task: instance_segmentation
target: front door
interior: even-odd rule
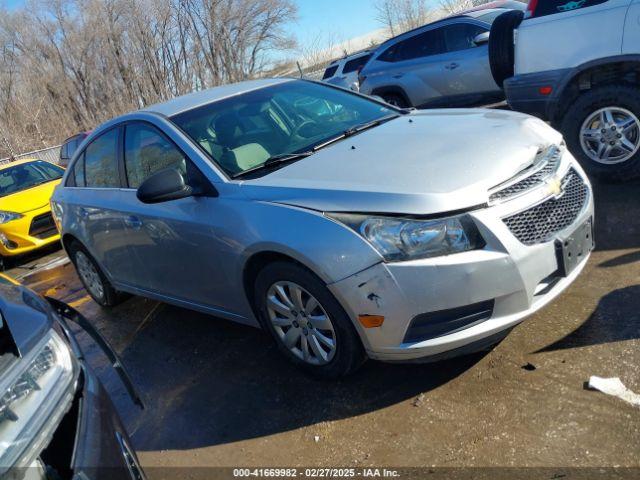
[[[174,144],[156,128],[147,123],[132,123],[125,126],[124,161],[128,188],[125,192],[128,211],[124,219],[128,234],[128,243],[136,271],[133,277],[133,287],[183,302],[198,304],[225,311],[236,302],[230,297],[227,272],[229,268],[224,260],[237,257],[229,254],[235,246],[224,241],[224,235],[220,235],[215,217],[216,213],[221,214],[222,209],[216,207],[220,199],[207,197],[191,197],[154,204],[145,204],[137,199],[136,190],[145,179],[163,168],[175,168],[186,178],[193,176],[196,168]]]

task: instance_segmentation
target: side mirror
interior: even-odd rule
[[[193,195],[193,190],[190,186],[186,185],[183,175],[175,168],[167,168],[156,173],[144,181],[137,190],[137,197],[141,202],[150,204],[164,202],[189,197]]]
[[[490,35],[490,31],[485,32],[481,33],[474,38],[473,41],[476,45],[477,46],[488,43]]]

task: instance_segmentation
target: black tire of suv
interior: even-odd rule
[[[406,100],[400,94],[394,93],[389,93],[381,95],[385,102],[391,105],[395,106],[399,108],[406,108],[410,107]]]
[[[259,272],[255,280],[254,299],[253,299],[261,326],[270,333],[282,354],[305,372],[320,379],[331,380],[346,376],[358,369],[366,360],[366,355],[359,337],[349,317],[340,304],[326,286],[324,282],[307,269],[293,262],[277,261],[266,266]],[[266,303],[267,292],[272,285],[279,281],[288,281],[295,282],[316,298],[329,317],[334,329],[336,337],[336,351],[332,360],[327,364],[318,366],[307,363],[295,356],[282,342],[269,319]]]
[[[122,302],[126,297],[125,295],[115,289],[100,268],[97,263],[85,247],[75,240],[69,247],[68,250],[69,256],[75,267],[81,282],[83,286],[92,299],[101,306],[107,308],[115,306]],[[102,298],[95,296],[84,283],[84,281],[79,273],[76,258],[78,252],[82,251],[93,265],[99,275],[102,285],[104,293]]]
[[[512,10],[502,14],[495,19],[492,25],[490,33],[488,49],[490,66],[493,77],[498,86],[502,89],[504,81],[514,75],[514,31],[520,24],[524,17],[524,12],[517,10]]]
[[[619,182],[640,178],[640,151],[636,152],[632,157],[623,163],[608,165],[598,163],[590,159],[583,150],[580,139],[580,130],[587,117],[599,109],[612,106],[624,108],[634,113],[636,117],[640,118],[640,89],[620,84],[598,87],[594,88],[583,93],[570,105],[560,121],[560,129],[563,134],[568,147],[571,152],[587,172],[591,176],[608,181]]]

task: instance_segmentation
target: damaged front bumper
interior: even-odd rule
[[[539,191],[512,201],[469,212],[487,243],[484,249],[441,257],[394,263],[381,263],[328,286],[352,319],[370,358],[387,361],[433,361],[484,349],[498,342],[517,324],[552,301],[576,279],[587,263],[592,247],[585,250],[579,261],[572,263],[570,271],[564,270],[558,248],[583,225],[591,225],[594,213],[591,190],[584,207],[572,224],[557,234],[551,241],[530,245],[521,244],[502,219],[531,207],[539,198],[532,199]],[[363,315],[384,316],[384,322],[380,327],[366,328],[356,320]],[[572,160],[570,166],[577,171],[588,186],[588,180],[580,168]]]

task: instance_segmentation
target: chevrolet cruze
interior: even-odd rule
[[[337,377],[355,370],[367,357],[388,361],[432,361],[484,349],[500,341],[517,324],[555,298],[579,275],[593,247],[593,198],[587,177],[566,149],[559,134],[540,120],[521,114],[487,109],[406,111],[342,89],[302,80],[279,79],[254,81],[202,91],[116,118],[97,129],[81,144],[53,198],[52,208],[66,249],[90,295],[102,306],[115,305],[126,291],[266,329],[287,358],[319,376]]]

